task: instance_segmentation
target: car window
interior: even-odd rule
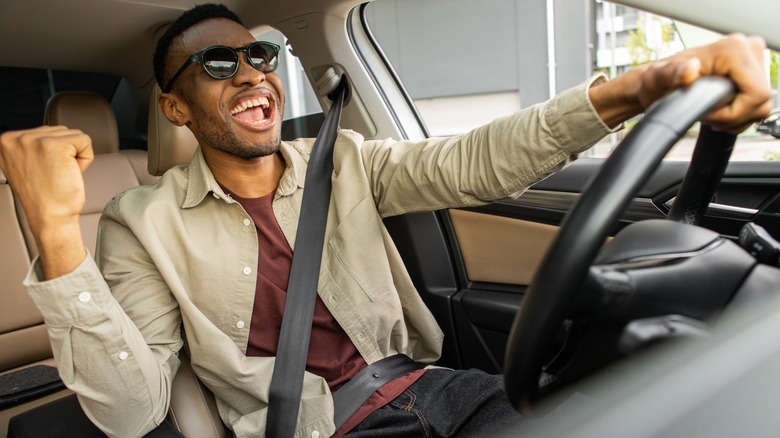
[[[110,102],[116,116],[120,149],[146,149],[145,133],[140,131],[138,126],[145,126],[145,120],[139,120],[143,115],[136,110],[141,101],[141,91],[125,79],[114,75],[98,73],[29,68],[0,67],[0,133],[10,130],[28,129],[39,126],[43,123],[46,104],[54,93],[65,91],[90,91],[98,93]]]
[[[710,42],[719,35],[652,14],[598,0],[567,3],[565,8],[552,2],[519,3],[509,0],[486,0],[476,9],[472,1],[460,0],[432,0],[424,2],[411,2],[399,0],[376,0],[366,8],[366,16],[373,34],[412,98],[431,136],[444,136],[460,134],[497,118],[545,100],[565,89],[578,84],[598,71],[613,77],[636,65],[667,57],[685,48]],[[775,128],[780,138],[780,126],[773,128],[775,122],[768,122],[768,126],[754,126],[742,133],[731,160],[780,160],[780,140],[772,136]],[[583,155],[607,157],[637,120],[630,120],[623,130],[606,138]],[[668,155],[667,159],[689,160],[698,127],[694,128]],[[766,51],[773,90],[778,88],[778,53]],[[780,107],[780,101],[775,90],[774,107]]]
[[[253,34],[258,41],[267,41],[275,43],[282,47],[280,54],[279,66],[276,72],[282,81],[285,94],[284,120],[295,119],[305,120],[305,116],[323,112],[318,100],[298,58],[292,54],[286,38],[282,33],[276,30]]]
[[[54,70],[6,67],[0,67],[0,133],[8,130],[27,129],[41,125],[46,104],[50,97],[56,92],[70,90],[83,90],[97,92],[111,102],[120,81],[120,77],[94,73],[84,73]]]
[[[281,46],[279,66],[276,72],[282,81],[285,92],[285,104],[282,128],[282,139],[288,141],[303,137],[316,137],[324,119],[322,108],[298,58],[292,54],[290,48],[284,35],[277,30],[253,34],[258,41],[268,41],[273,42]]]

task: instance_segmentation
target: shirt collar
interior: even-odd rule
[[[199,145],[188,167],[188,180],[185,198],[182,204],[181,208],[190,208],[198,205],[211,193],[214,197],[230,202],[234,202],[222,189],[216,181],[203,155],[201,147]],[[287,167],[280,180],[277,190],[277,196],[288,196],[304,186],[308,155],[302,148],[282,142],[280,146],[280,151],[285,161]]]

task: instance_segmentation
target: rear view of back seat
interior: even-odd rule
[[[22,281],[30,265],[30,258],[18,220],[17,211],[10,187],[0,170],[0,239],[4,248],[0,254],[0,276],[3,280],[0,294],[0,437],[5,437],[9,419],[19,413],[70,393],[58,379],[46,330],[43,319],[22,285]]]
[[[66,126],[80,129],[91,136],[96,159],[84,174],[86,202],[81,218],[81,225],[86,247],[94,254],[98,221],[105,204],[115,195],[134,186],[153,183],[158,178],[147,171],[147,151],[119,150],[115,118],[108,102],[97,94],[86,92],[61,92],[52,97],[47,105],[45,124]],[[18,367],[25,367],[42,360],[53,365],[47,334],[40,315],[21,284],[31,260],[38,252],[20,205],[14,203],[10,188],[0,173],[0,238],[8,244],[0,271],[11,288],[0,289],[0,374]],[[194,375],[186,354],[181,354],[182,365],[174,380],[170,416],[171,420],[184,435],[190,437],[228,437],[230,433],[220,420],[213,396]],[[155,87],[151,97],[149,120],[152,148],[149,168],[158,176],[173,165],[188,161],[198,143],[187,129],[175,127],[161,117],[156,104],[159,88]],[[34,407],[69,394],[67,389],[35,402],[10,408],[0,407],[0,438],[6,438],[9,419]],[[9,333],[13,340],[21,336],[14,332],[28,330],[34,334],[20,341],[26,348],[38,345],[33,354],[24,355],[25,349],[4,339]],[[50,414],[60,408],[65,399],[57,404],[48,404],[31,413],[34,421],[40,418],[38,412]],[[17,316],[29,313],[30,317],[13,324],[14,319],[5,317],[7,313]],[[73,400],[68,400],[69,407],[73,407]]]
[[[53,95],[46,106],[44,117],[44,124],[51,125],[61,125],[82,130],[92,138],[93,148],[96,155],[102,155],[118,153],[126,157],[132,166],[140,184],[153,184],[158,178],[149,174],[146,167],[147,157],[147,151],[135,149],[121,149],[116,117],[110,103],[103,97],[95,92],[83,91],[62,91]]]
[[[4,175],[0,172],[0,241],[4,242],[1,254],[0,277],[4,280],[0,292],[0,438],[6,437],[8,422],[10,418],[33,407],[70,394],[59,381],[43,319],[22,285],[22,281],[38,251],[21,207],[15,199]],[[153,183],[158,178],[148,174],[146,167],[146,151],[120,151],[116,120],[112,108],[102,96],[89,92],[62,92],[54,95],[47,105],[44,123],[52,125],[62,125],[80,129],[91,136],[96,156],[94,161],[84,174],[86,203],[80,219],[85,246],[94,254],[99,219],[105,205],[114,196],[137,185]]]
[[[57,92],[47,104],[43,123],[50,125],[62,125],[82,130],[91,137],[96,158],[84,174],[86,197],[86,203],[80,219],[85,245],[92,255],[95,249],[98,223],[104,207],[112,197],[130,188],[143,184],[152,184],[158,179],[146,171],[146,151],[138,150],[120,150],[116,118],[110,104],[98,93],[75,91]],[[22,225],[28,245],[31,257],[37,256],[37,247],[22,214]]]

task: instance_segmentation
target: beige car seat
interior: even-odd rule
[[[59,381],[55,371],[51,349],[43,319],[21,283],[30,267],[30,257],[18,219],[17,211],[10,186],[7,182],[4,174],[0,170],[0,240],[2,247],[0,254],[0,278],[2,282],[0,289],[0,437],[5,438],[10,418],[34,407],[70,394]]]
[[[29,379],[29,373],[19,371],[42,365],[50,367],[42,374],[52,377],[54,363],[48,338],[42,317],[22,286],[22,281],[33,259],[38,252],[22,210],[14,197],[4,175],[0,171],[0,237],[3,243],[1,274],[5,284],[0,292],[0,380],[4,375],[9,388],[21,380]],[[136,185],[154,183],[157,178],[146,171],[146,151],[120,151],[115,116],[109,103],[100,95],[90,92],[61,92],[54,95],[47,104],[44,123],[81,129],[92,137],[95,159],[84,175],[86,195],[86,204],[80,219],[85,246],[94,254],[99,217],[106,203],[114,196]],[[218,416],[213,396],[195,377],[186,355],[182,355],[182,365],[175,379],[170,418],[186,437],[226,437],[231,435]],[[0,408],[0,438],[5,438],[10,418],[34,408],[73,393],[57,381],[54,372],[54,382],[37,391],[45,394],[53,388],[54,392],[31,401]],[[190,157],[195,146],[190,145]],[[165,125],[161,132],[167,132]],[[4,400],[0,391],[0,401]],[[150,117],[156,117],[156,111]]]

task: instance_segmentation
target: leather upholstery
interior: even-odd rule
[[[22,285],[22,281],[30,265],[30,261],[26,245],[17,221],[16,210],[9,184],[0,184],[0,240],[3,244],[3,249],[0,253],[0,275],[3,279],[3,286],[0,290],[0,343],[0,372],[26,364],[51,357],[51,352],[42,317]]]
[[[169,416],[177,428],[188,438],[226,438],[233,435],[222,422],[218,414],[215,400],[212,393],[198,380],[193,371],[186,352],[182,350],[179,356],[182,363],[173,382],[171,405]]]
[[[147,152],[139,149],[121,149],[115,114],[110,104],[99,94],[87,91],[63,91],[55,94],[47,103],[44,118],[44,123],[50,125],[62,125],[82,130],[91,137],[93,149],[96,156],[101,155],[119,153],[125,156],[131,165],[140,184],[154,184],[158,178],[147,171]]]
[[[5,286],[0,291],[0,374],[44,362],[53,365],[52,354],[42,317],[22,286],[22,281],[37,250],[24,214],[14,197],[4,175],[0,171],[0,239],[3,243],[3,249],[0,253],[0,278],[5,279]],[[146,154],[141,151],[119,151],[115,118],[109,104],[100,96],[79,92],[65,92],[54,95],[45,114],[47,122],[79,128],[92,136],[96,154],[94,162],[84,174],[86,202],[80,219],[85,246],[94,254],[98,220],[106,203],[114,196],[137,185],[153,183],[157,178],[144,171]],[[181,351],[182,365],[174,380],[170,416],[185,436],[199,438],[232,436],[219,417],[213,395],[195,376],[185,352]],[[154,93],[150,112],[149,141],[150,157],[156,157],[154,166],[149,164],[150,173],[160,174],[174,165],[189,162],[197,144],[189,130],[172,125],[158,112]],[[66,390],[23,405],[0,411],[0,438],[4,438],[10,417],[73,392]]]
[[[0,171],[0,240],[2,247],[0,254],[0,277],[3,281],[0,290],[0,374],[10,373],[20,368],[40,364],[53,365],[52,354],[47,332],[41,315],[21,284],[30,266],[30,256],[18,220],[17,211],[10,187],[7,183],[4,175]],[[72,392],[63,390],[40,399],[8,408],[0,411],[0,438],[5,438],[8,422],[11,417],[48,401],[55,400]]]
[[[123,191],[141,184],[151,184],[157,180],[146,171],[146,151],[120,151],[116,121],[112,108],[102,96],[89,92],[61,92],[50,98],[45,114],[45,124],[60,124],[80,129],[91,136],[96,155],[92,164],[84,174],[86,201],[80,220],[85,246],[94,254],[98,223],[103,208],[110,199]],[[13,195],[4,175],[0,171],[0,239],[3,243],[3,249],[0,253],[0,277],[5,281],[0,291],[0,374],[42,363],[54,365],[51,349],[43,319],[22,285],[22,281],[38,251],[23,210]],[[7,422],[12,416],[73,392],[65,390],[38,400],[0,411],[0,438],[5,438]]]
[[[197,147],[198,143],[191,131],[185,127],[179,127],[172,124],[168,121],[159,109],[158,98],[161,92],[158,86],[154,84],[149,103],[148,126],[148,173],[159,176],[169,169],[177,165],[189,163]]]
[[[182,349],[180,353],[181,365],[174,380],[169,415],[175,424],[185,436],[198,438],[227,437],[232,436],[230,430],[223,424],[218,412],[213,394],[196,377],[190,364],[186,349]],[[148,172],[153,175],[161,175],[171,167],[190,162],[198,144],[193,134],[187,128],[174,126],[162,114],[157,103],[160,90],[158,86],[154,85],[150,99],[148,121]]]
[[[138,149],[126,149],[119,152],[125,156],[131,165],[140,183],[144,185],[150,185],[155,183],[160,178],[149,173],[147,169],[147,163],[148,155],[147,151]]]
[[[119,151],[119,139],[116,118],[108,101],[97,93],[82,91],[63,91],[54,94],[47,103],[43,122],[48,125],[62,125],[82,130],[92,138],[94,154],[114,153]]]

